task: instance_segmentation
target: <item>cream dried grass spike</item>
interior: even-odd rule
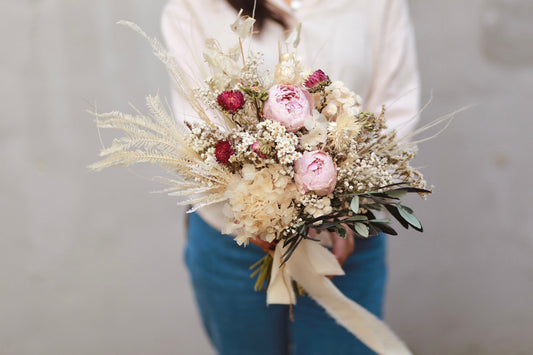
[[[197,82],[197,79],[187,74],[187,70],[180,65],[173,55],[169,53],[161,43],[157,39],[149,37],[139,26],[132,22],[128,21],[119,21],[118,24],[128,27],[139,34],[146,39],[152,48],[153,53],[166,67],[174,83],[174,89],[183,97],[184,101],[188,103],[201,120],[214,129],[218,125],[212,120],[214,114],[217,118],[217,122],[223,122],[225,128],[234,128],[235,124],[225,116],[215,111],[207,113],[203,105],[194,94],[194,87],[189,83],[194,83],[195,87],[200,87],[203,83]],[[195,63],[200,69],[204,63]]]
[[[111,147],[102,149],[99,155],[106,158],[89,166],[94,170],[101,170],[107,167],[118,165],[127,166],[135,163],[146,162],[173,169],[184,160],[195,160],[199,158],[197,154],[185,144],[186,135],[178,126],[176,122],[167,112],[164,108],[159,97],[147,96],[146,101],[150,114],[146,115],[139,112],[136,116],[116,111],[105,113],[92,113],[96,118],[96,124],[99,129],[107,128],[122,130],[126,136],[113,140]]]
[[[190,148],[187,143],[188,135],[164,106],[158,96],[147,96],[146,101],[149,113],[145,114],[134,108],[137,114],[133,115],[116,111],[105,113],[90,112],[96,117],[96,124],[99,129],[117,129],[126,133],[123,137],[114,139],[110,147],[103,147],[99,155],[104,158],[88,167],[92,170],[98,171],[113,166],[127,166],[140,163],[147,163],[160,166],[170,174],[179,176],[178,180],[161,177],[159,181],[166,184],[170,187],[163,191],[178,196],[188,195],[192,197],[178,204],[193,204],[192,210],[214,203],[226,200],[224,193],[231,178],[231,173],[221,167],[208,164],[201,159],[196,151]],[[188,78],[187,73],[156,39],[151,38],[135,24],[127,21],[120,21],[119,24],[127,26],[145,38],[151,45],[154,55],[165,65],[176,85],[176,89],[191,106],[200,119],[213,128],[217,127],[195,95],[189,83],[194,82],[194,78]],[[223,119],[227,121],[222,114]]]
[[[230,172],[219,166],[208,164],[199,157],[198,153],[191,149],[186,141],[187,133],[180,129],[176,121],[167,112],[164,108],[159,97],[147,96],[147,104],[150,114],[146,115],[139,112],[135,116],[116,111],[102,114],[92,113],[97,117],[96,124],[99,129],[117,129],[124,132],[125,136],[113,140],[111,147],[101,149],[100,155],[103,159],[89,166],[90,169],[98,171],[113,166],[127,166],[140,163],[147,163],[160,166],[171,174],[177,175],[189,182],[162,178],[170,187],[168,192],[172,192],[176,195],[197,195],[179,204],[194,204],[194,209],[225,200],[223,194],[232,176]]]

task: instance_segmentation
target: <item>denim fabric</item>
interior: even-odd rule
[[[189,218],[188,242],[185,251],[186,263],[189,269],[197,303],[199,307],[203,323],[209,337],[218,353],[224,355],[278,355],[290,354],[297,355],[360,354],[375,354],[351,334],[338,324],[313,300],[307,296],[299,297],[293,309],[294,322],[289,320],[289,307],[282,305],[266,305],[266,292],[255,292],[253,288],[255,280],[250,278],[250,266],[265,255],[261,249],[251,244],[247,248],[240,247],[229,237],[212,228],[196,214],[191,214]],[[367,240],[356,240],[355,251],[343,265],[346,275],[334,277],[333,282],[346,295],[376,315],[381,318],[386,276],[385,255],[385,237],[381,235]]]

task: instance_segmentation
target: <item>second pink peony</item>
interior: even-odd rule
[[[295,163],[294,170],[295,168],[294,181],[299,191],[304,194],[311,190],[320,196],[326,195],[333,192],[337,180],[336,173],[336,166],[331,157],[327,154],[321,151],[313,151],[311,152],[305,152]]]

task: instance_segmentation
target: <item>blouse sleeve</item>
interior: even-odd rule
[[[197,80],[206,76],[202,71],[202,66],[197,64],[202,62],[201,56],[202,50],[199,48],[193,48],[192,46],[204,43],[205,37],[201,30],[200,22],[195,19],[195,13],[188,0],[174,0],[167,3],[163,11],[161,21],[161,30],[165,43],[168,52],[176,59],[176,63],[180,66],[180,71],[184,74],[182,80],[186,82],[185,85],[191,87],[197,87]],[[171,92],[171,98],[173,110],[176,117],[179,122],[187,121],[192,122],[199,121],[196,113],[185,98],[184,99],[177,87],[179,83],[174,83],[173,78],[170,86]]]
[[[378,51],[371,92],[367,100],[367,110],[377,113],[381,111],[381,106],[385,104],[386,112],[386,117],[389,128],[396,129],[401,138],[412,131],[418,120],[420,95],[420,85],[413,29],[408,10],[406,0],[390,0],[386,2],[381,31],[381,40],[377,48]]]

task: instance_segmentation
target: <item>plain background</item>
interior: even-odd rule
[[[134,21],[159,38],[159,18],[164,1],[124,0],[1,0],[0,23],[0,92],[2,112],[0,123],[0,224],[0,354],[212,354],[197,315],[182,256],[183,236],[183,211],[166,195],[147,193],[159,187],[145,178],[154,172],[148,169],[110,169],[101,173],[88,173],[86,166],[95,160],[100,144],[91,116],[84,111],[96,104],[100,110],[129,110],[128,101],[141,108],[145,94],[169,95],[167,73],[138,35],[114,23],[122,18]],[[416,33],[425,102],[433,91],[434,100],[422,116],[423,123],[472,103],[477,105],[460,115],[440,137],[423,145],[416,161],[436,191],[427,201],[410,200],[427,231],[422,235],[409,231],[389,240],[390,277],[386,315],[388,321],[417,354],[533,354],[533,296],[533,219],[531,178],[533,70],[533,3],[529,0],[409,0]]]

